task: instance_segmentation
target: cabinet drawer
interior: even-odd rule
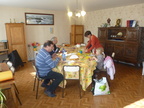
[[[115,46],[120,47],[124,47],[124,43],[119,43],[117,42],[116,41]]]

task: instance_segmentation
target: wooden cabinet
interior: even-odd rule
[[[71,29],[70,38],[70,44],[74,45],[78,43],[83,43],[84,41],[84,34],[83,36],[84,30],[84,26],[82,25],[71,25]]]
[[[98,37],[100,41],[104,48],[106,56],[107,55],[111,55],[113,53],[111,52],[115,52],[115,60],[127,62],[136,64],[141,62],[144,61],[144,27],[112,27],[104,28],[100,27],[99,29],[98,27]]]
[[[25,39],[24,24],[22,23],[7,23],[5,24],[6,28],[7,41],[8,40],[9,53],[13,51],[13,50],[17,50],[23,62],[27,62],[27,57],[26,44]]]

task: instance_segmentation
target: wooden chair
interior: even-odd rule
[[[13,100],[14,100],[15,108],[18,108],[17,102],[16,98],[17,98],[21,106],[22,104],[18,95],[18,91],[15,84],[15,80],[13,78],[12,80],[8,80],[6,81],[0,82],[0,87],[3,91],[4,90],[10,89],[12,94]]]
[[[21,106],[22,104],[18,96],[19,92],[16,86],[14,78],[13,79],[14,72],[10,71],[8,65],[5,63],[0,63],[0,67],[2,72],[0,72],[0,87],[2,90],[6,90],[10,89],[12,94],[13,99],[15,104],[15,108],[19,107],[17,105],[17,103],[16,98],[17,98]]]
[[[39,81],[43,81],[45,79],[40,78],[39,75],[38,70],[35,64],[35,62],[32,62],[33,68],[34,68],[36,72],[35,76],[34,81],[33,91],[35,91],[35,86],[36,88],[36,100],[38,97],[39,85]],[[36,86],[37,83],[37,88]]]
[[[39,88],[39,84],[40,80],[41,82],[45,79],[39,77],[38,68],[36,66],[34,60],[32,63],[33,67],[36,72],[34,80],[34,83],[33,90],[34,92],[36,87],[36,99],[38,99],[38,94]],[[53,79],[49,81],[51,82],[50,83],[54,80]]]
[[[81,99],[81,92],[80,79],[80,66],[76,65],[64,65],[63,68],[63,74],[64,78],[63,83],[63,89],[62,96],[64,99],[64,92],[65,88],[64,81],[67,80],[79,80],[79,95]],[[76,79],[75,77],[69,78],[67,76],[68,73],[75,74],[77,73],[78,77]]]

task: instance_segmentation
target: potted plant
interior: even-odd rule
[[[1,89],[0,90],[0,108],[4,108],[5,107],[4,100],[6,100],[6,98]]]

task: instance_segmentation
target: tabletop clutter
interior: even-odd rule
[[[62,49],[59,54],[62,58],[62,60],[54,70],[61,73],[62,71],[63,66],[66,65],[79,65],[81,68],[80,74],[81,80],[81,85],[83,90],[86,91],[87,87],[91,84],[92,80],[93,71],[96,69],[96,65],[97,65],[96,61],[92,59],[94,55],[92,54],[94,53],[85,53],[84,50],[85,46],[84,48],[83,45],[77,44],[78,45],[67,47],[62,47]],[[107,79],[105,78],[107,77],[103,77],[99,80],[95,79],[95,84],[94,88],[93,93],[94,96],[99,95],[103,95],[110,94],[110,91]],[[77,78],[77,74],[72,75],[70,74],[66,76],[71,77],[76,76]],[[61,84],[60,86],[62,86]]]
[[[13,79],[13,75],[12,71],[11,71],[6,63],[0,63],[0,82]]]
[[[80,72],[80,79],[81,85],[83,90],[86,91],[87,87],[91,84],[92,80],[93,69],[94,71],[96,67],[96,61],[92,59],[91,53],[85,53],[84,50],[85,47],[69,46],[70,47],[65,46],[67,47],[62,47],[59,53],[57,54],[61,57],[61,61],[58,63],[57,67],[53,68],[53,71],[58,72],[62,74],[63,74],[63,66],[68,65],[77,65],[81,67]],[[77,77],[78,77],[78,74],[77,74],[73,72],[74,73],[68,73],[67,76],[68,78]],[[58,85],[62,87],[63,84]],[[66,86],[66,81],[65,84]]]

